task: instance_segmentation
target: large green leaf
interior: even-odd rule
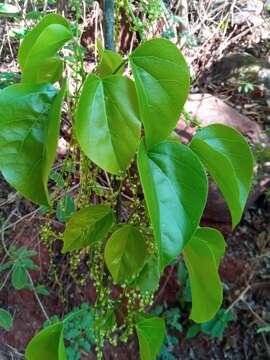
[[[47,186],[49,172],[55,157],[57,143],[60,124],[60,116],[61,106],[65,90],[65,83],[57,95],[54,87],[50,85],[28,84],[16,84],[4,89],[0,93],[0,168],[6,180],[20,192],[21,194],[35,203],[42,205],[49,205]]]
[[[64,243],[63,252],[79,249],[83,248],[103,239],[106,235],[114,222],[114,217],[113,213],[111,209],[108,205],[93,205],[84,208],[74,213],[69,220],[66,227],[64,234]]]
[[[131,280],[132,277],[139,273],[143,266],[148,255],[146,240],[138,229],[131,225],[123,225],[121,228],[114,232],[106,244],[105,251],[105,262],[112,276],[115,283],[120,283]]]
[[[9,311],[8,311],[4,309],[0,308],[0,327],[1,327],[7,331],[10,331],[13,325],[13,320],[12,316]]]
[[[25,352],[25,356],[27,360],[67,360],[64,344],[63,331],[63,325],[62,321],[57,323],[47,327],[36,335],[28,344]]]
[[[54,82],[58,80],[62,66],[61,60],[55,57],[56,53],[60,50],[65,43],[73,37],[69,27],[69,23],[62,17],[56,14],[49,14],[40,21],[31,32],[26,35],[19,49],[18,59],[23,75],[23,81],[26,82],[48,82],[46,81]]]
[[[222,192],[231,212],[232,221],[233,227],[239,223],[244,209],[251,186],[253,169],[253,159],[251,151],[245,139],[235,130],[227,126],[219,124],[215,124],[206,127],[198,131],[192,140],[190,147],[199,157]]]
[[[206,202],[207,194],[207,178],[203,168],[197,157],[187,146],[173,142],[164,142],[157,145],[148,152],[146,150],[142,140],[139,150],[138,161],[138,167],[146,202],[153,228],[155,238],[159,252],[161,269],[176,259],[197,228]]]
[[[23,41],[20,46],[19,51],[18,57],[20,66],[22,68],[24,68],[30,53],[33,46],[37,41],[39,37],[44,30],[44,29],[50,25],[56,24],[61,25],[69,29],[69,25],[68,21],[61,16],[53,13],[46,16],[40,21],[38,23],[25,37]]]
[[[158,317],[153,316],[146,314],[141,314],[135,326],[137,335],[139,341],[140,353],[141,360],[151,360],[155,359],[159,352],[162,346],[164,341],[165,331],[165,323],[163,319]]]
[[[144,125],[147,149],[167,138],[175,128],[189,92],[189,70],[184,58],[176,46],[171,42],[165,39],[154,39],[145,42],[136,49],[131,55],[129,59],[134,77],[139,103],[141,117]]]
[[[112,75],[116,70],[116,74],[122,74],[124,70],[124,65],[120,66],[123,62],[123,60],[120,55],[112,51],[105,49],[107,50],[102,50],[102,52],[100,55],[100,62],[97,68],[97,73],[100,77],[104,77],[110,75]]]
[[[23,73],[23,78],[24,82],[33,83],[39,83],[46,82],[55,83],[61,76],[63,72],[63,61],[58,57],[51,57],[43,59],[43,61],[35,60],[31,61],[31,66],[27,67],[26,68]]]
[[[223,292],[222,284],[218,272],[218,268],[220,260],[224,253],[225,247],[223,236],[216,230],[208,228],[199,228],[185,248],[184,251],[184,259],[188,269],[190,279],[192,298],[192,308],[190,318],[196,322],[201,323],[211,320],[217,312],[222,304]]]
[[[138,116],[138,109],[135,88],[133,82],[128,78],[116,75],[111,76],[101,79],[94,75],[89,75],[84,84],[77,111],[76,122],[76,133],[77,139],[84,153],[94,162],[104,170],[113,174],[117,174],[125,170],[128,166],[137,149],[140,135],[140,122]]]

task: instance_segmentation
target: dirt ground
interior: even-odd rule
[[[233,53],[253,52],[256,58],[270,64],[270,26],[268,14],[258,10],[252,19],[247,19],[242,23],[237,23],[235,15],[238,9],[230,7],[221,15],[227,19],[232,16],[234,23],[227,32],[212,30],[216,21],[222,21],[222,18],[213,18],[211,5],[201,19],[191,5],[188,13],[189,23],[188,29],[199,43],[197,48],[184,47],[184,52],[189,62],[194,80],[191,93],[209,93],[218,97],[255,123],[259,125],[266,138],[263,150],[254,146],[257,163],[257,182],[264,180],[264,187],[259,189],[237,228],[231,233],[229,224],[225,221],[216,222],[208,218],[203,220],[203,225],[216,226],[226,235],[227,251],[221,266],[221,275],[224,286],[224,309],[231,309],[235,317],[220,338],[213,338],[202,333],[191,339],[186,339],[185,334],[191,323],[188,317],[190,305],[186,304],[182,312],[181,321],[184,331],[174,334],[179,341],[169,349],[174,358],[165,360],[182,359],[187,360],[191,359],[202,360],[206,359],[217,360],[229,359],[238,360],[270,359],[270,333],[257,333],[258,328],[270,325],[270,206],[269,163],[269,153],[263,151],[269,144],[268,138],[270,127],[269,88],[256,83],[252,90],[246,93],[239,91],[239,84],[221,80],[213,75],[215,66],[222,58]],[[2,239],[7,247],[13,245],[20,246],[24,245],[38,252],[36,261],[41,270],[30,272],[33,282],[45,284],[49,291],[49,296],[40,296],[45,312],[50,316],[57,314],[61,317],[77,305],[94,300],[95,294],[91,284],[80,286],[69,277],[66,259],[61,253],[61,243],[55,243],[53,257],[57,267],[58,283],[51,272],[50,257],[39,236],[39,230],[45,219],[37,208],[19,196],[0,175],[0,220]],[[0,284],[7,283],[0,291],[0,307],[8,308],[14,316],[14,328],[9,332],[0,331],[0,360],[22,359],[26,344],[41,327],[46,319],[34,292],[27,290],[15,291],[6,277],[0,274]],[[170,308],[178,308],[183,287],[178,278],[176,268],[168,269],[162,279],[155,306],[166,303]],[[106,344],[103,359],[138,359],[138,345],[135,338],[126,345],[122,345],[115,349]],[[18,47],[18,39],[4,44],[0,56],[0,74],[9,71],[17,71],[16,54]],[[87,45],[91,40],[88,35],[92,19],[86,18],[90,25],[85,28],[83,40]],[[124,34],[121,42],[125,48],[130,41]],[[263,22],[253,23],[255,15]],[[54,226],[60,231],[62,225],[56,222]],[[81,359],[95,359],[91,354]],[[0,263],[5,261],[1,252]],[[88,271],[82,265],[81,272]],[[239,1],[238,7],[244,2]]]

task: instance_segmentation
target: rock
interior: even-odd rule
[[[269,78],[270,64],[267,62],[247,53],[234,53],[227,56],[225,56],[219,61],[215,64],[211,75],[209,76],[215,81],[225,81],[233,85],[238,86],[244,83],[249,83],[264,84],[266,87],[269,83],[269,88],[270,90]]]
[[[259,15],[262,13],[264,6],[263,1],[259,0],[246,0],[242,6],[237,5],[237,11],[235,11],[233,16],[232,19],[232,25],[241,25],[247,23],[245,22],[249,22],[255,25],[259,25],[264,21],[262,17]]]
[[[266,141],[266,137],[258,124],[252,121],[246,116],[242,114],[225,103],[225,102],[214,96],[206,93],[207,94],[191,94],[188,99],[185,105],[185,110],[190,114],[193,119],[198,119],[203,127],[211,124],[218,123],[227,125],[233,127],[246,136],[254,143],[261,143],[262,141]],[[185,123],[182,118],[177,125],[177,130],[183,132],[185,128]],[[193,135],[196,129],[191,127],[185,130],[189,134]]]
[[[67,141],[62,137],[60,137],[58,141],[57,150],[57,154],[61,156],[65,156],[67,153],[68,147],[69,145]]]

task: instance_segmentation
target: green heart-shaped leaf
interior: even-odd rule
[[[146,202],[154,232],[155,240],[158,246],[161,270],[162,269],[176,259],[197,228],[206,202],[208,185],[205,172],[198,158],[187,146],[173,142],[164,142],[157,145],[147,152],[142,140],[139,150],[138,159],[138,167]]]
[[[121,228],[114,232],[106,244],[105,251],[105,262],[112,276],[115,283],[120,283],[131,280],[132,276],[136,276],[142,268],[148,255],[146,240],[138,229],[131,225],[123,225]]]
[[[189,87],[189,70],[184,58],[178,48],[171,42],[165,39],[154,39],[145,42],[134,51],[129,58],[134,78],[139,102],[140,114],[144,125],[147,148],[150,148],[168,137],[175,128],[188,95]]]
[[[55,158],[56,149],[60,125],[60,114],[62,103],[66,88],[65,83],[57,95],[54,87],[48,84],[16,84],[4,89],[0,93],[0,168],[6,180],[18,191],[24,196],[35,203],[47,206],[49,202],[47,187],[49,172]]]
[[[77,111],[76,120],[76,136],[82,150],[91,160],[104,170],[114,174],[120,173],[126,169],[130,163],[137,149],[140,135],[140,130],[141,126],[138,116],[138,110],[137,99],[134,85],[132,81],[128,78],[116,75],[111,76],[101,79],[94,75],[89,75],[84,84]]]
[[[69,23],[62,17],[56,14],[49,14],[42,19],[34,28],[31,32],[27,34],[20,46],[18,57],[23,76],[23,82],[31,82],[35,81],[40,83],[49,81],[53,83],[58,79],[61,74],[62,64],[61,60],[55,57],[56,53],[60,50],[65,43],[73,37],[69,27]]]
[[[233,228],[237,225],[241,219],[252,183],[253,165],[253,156],[246,141],[241,134],[232,128],[219,124],[215,124],[206,127],[198,131],[196,135],[194,136],[190,145],[191,149],[196,153],[205,166],[223,194],[231,213]]]
[[[219,309],[222,303],[223,293],[223,289],[218,272],[218,268],[220,260],[224,253],[225,245],[223,237],[217,230],[209,228],[199,228],[187,245],[184,250],[184,259],[188,269],[190,279],[192,298],[192,308],[190,318],[197,323],[203,323],[212,319]]]
[[[13,320],[12,316],[9,312],[4,309],[0,308],[0,327],[1,327],[7,331],[10,331],[13,325]]]
[[[25,352],[25,356],[27,360],[67,360],[64,343],[63,328],[63,322],[59,322],[55,324],[47,327],[43,330],[38,333],[28,344]]]
[[[66,226],[64,237],[64,243],[63,252],[71,251],[77,249],[81,249],[85,247],[93,244],[103,239],[106,235],[110,229],[114,222],[114,216],[112,211],[110,207],[106,205],[93,205],[84,208],[74,213],[69,220]]]
[[[165,335],[165,323],[163,319],[158,317],[153,316],[146,314],[140,314],[139,318],[135,325],[137,336],[139,341],[140,353],[141,360],[151,360],[155,359],[159,352],[163,344]]]

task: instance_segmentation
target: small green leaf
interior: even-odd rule
[[[107,234],[114,222],[114,216],[112,211],[110,207],[106,205],[93,205],[84,208],[74,213],[69,220],[66,226],[64,234],[64,246],[62,251],[65,252],[71,251],[77,249],[81,249],[85,247],[93,244],[103,239]]]
[[[157,244],[159,252],[161,270],[177,258],[184,247],[190,239],[198,226],[206,202],[208,187],[206,174],[198,158],[187,146],[167,141],[159,144],[147,152],[142,140],[139,150],[138,159],[138,167],[146,202],[154,232],[155,240]]]
[[[266,333],[270,332],[270,326],[266,326],[266,327],[259,328],[257,331],[257,333],[261,333],[268,332]]]
[[[112,51],[105,49],[102,53],[100,62],[97,68],[97,73],[100,77],[104,77],[110,75],[111,75],[117,70],[116,74],[122,75],[121,74],[123,73],[124,69],[124,64],[120,68],[120,66],[123,62],[123,60],[120,55]]]
[[[12,284],[16,290],[20,290],[21,289],[26,288],[29,286],[29,282],[26,270],[24,266],[18,261],[15,265],[12,272]]]
[[[159,285],[160,275],[159,265],[158,260],[156,256],[153,255],[149,257],[149,258],[146,262],[142,270],[138,276],[135,280],[130,286],[140,290],[139,291],[142,293],[148,292],[152,292],[157,289]]]
[[[48,206],[41,206],[39,209],[40,214],[43,215],[44,215],[49,211],[50,207]]]
[[[188,269],[190,279],[192,298],[192,308],[190,318],[197,323],[202,323],[208,321],[213,318],[221,306],[223,295],[223,289],[218,272],[218,265],[225,249],[224,242],[222,235],[216,233],[216,230],[206,228],[204,229],[198,229],[184,250],[184,259]],[[217,245],[212,246],[215,240],[217,241]]]
[[[12,267],[13,265],[14,264],[10,261],[7,262],[3,264],[0,264],[0,272],[4,271]]]
[[[190,339],[196,336],[200,331],[200,325],[196,324],[193,324],[188,330],[186,336],[187,339]]]
[[[49,292],[47,288],[42,284],[37,284],[35,287],[36,292],[41,295],[46,296],[50,295],[49,294]]]
[[[196,153],[211,175],[223,194],[231,213],[233,228],[237,225],[241,219],[252,183],[253,165],[253,156],[246,141],[241,134],[234,129],[224,125],[218,124],[214,124],[199,130],[193,138],[190,147]]]
[[[4,309],[0,308],[0,327],[4,328],[6,331],[10,331],[13,325],[13,318],[11,314],[7,311]]]
[[[137,335],[139,342],[141,360],[151,360],[155,359],[159,352],[162,346],[164,341],[165,331],[165,324],[164,319],[153,316],[146,314],[141,314],[138,320],[135,325]]]
[[[53,180],[60,188],[62,188],[66,185],[65,184],[63,177],[58,173],[54,171],[51,171],[49,175],[49,178]]]
[[[184,58],[176,45],[169,41],[164,39],[153,39],[143,43],[130,55],[130,62],[135,82],[139,103],[140,113],[145,130],[146,144],[148,149],[159,143],[167,138],[175,128],[188,95],[189,87],[189,70]]]
[[[140,122],[138,116],[138,110],[137,99],[134,84],[130,79],[117,75],[109,76],[103,79],[101,79],[94,75],[89,75],[84,84],[77,111],[75,129],[76,127],[76,136],[82,150],[90,159],[104,170],[114,174],[120,173],[126,169],[130,163],[137,149],[140,135]]]
[[[64,344],[63,331],[63,322],[59,322],[55,324],[47,327],[43,330],[38,333],[28,344],[25,352],[25,356],[27,360],[67,360]]]
[[[234,315],[231,310],[220,309],[219,311],[213,319],[207,322],[200,325],[201,329],[202,332],[213,337],[221,337],[228,326],[229,322],[230,322],[234,319]]]
[[[123,225],[121,228],[114,232],[106,244],[105,251],[105,262],[112,276],[115,283],[120,283],[131,280],[142,268],[148,255],[146,242],[143,236],[137,228],[131,225]]]
[[[68,220],[75,211],[75,205],[74,200],[71,196],[67,195],[64,196],[64,197],[57,202],[56,212],[56,216],[59,222],[64,222],[68,221]]]

